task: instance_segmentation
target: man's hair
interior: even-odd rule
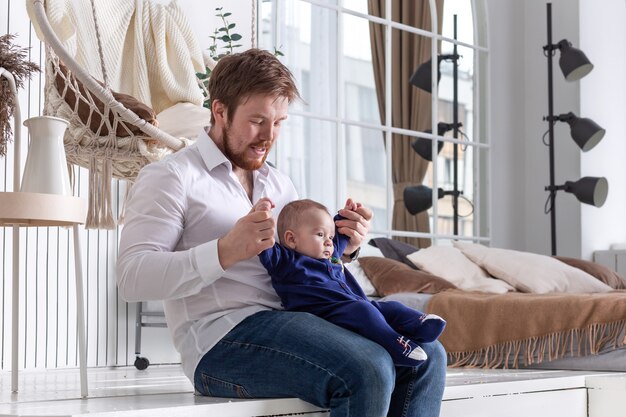
[[[292,74],[286,66],[279,61],[277,57],[267,51],[253,48],[242,52],[224,56],[220,59],[210,75],[208,86],[210,100],[218,100],[224,104],[229,113],[231,120],[238,106],[247,98],[256,94],[263,94],[276,97],[286,97],[289,103],[300,97]],[[213,114],[210,122],[215,123]]]
[[[309,199],[303,199],[299,200],[296,200],[289,203],[282,209],[278,217],[277,224],[277,229],[279,237],[279,241],[283,243],[284,234],[287,230],[291,230],[297,225],[308,210],[315,209],[319,209],[324,211],[330,215],[328,209],[322,204]]]

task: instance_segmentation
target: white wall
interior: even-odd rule
[[[596,148],[582,155],[581,168],[581,176],[605,176],[609,183],[609,194],[605,205],[599,209],[589,206],[583,206],[581,219],[582,229],[581,249],[583,257],[590,258],[594,250],[608,248],[611,243],[626,243],[626,165],[623,160],[626,155],[626,130],[623,125],[626,114],[626,81],[624,77],[626,73],[626,6],[624,0],[603,0],[601,8],[594,0],[580,0],[580,29],[581,49],[589,52],[589,57],[595,65],[594,70],[585,78],[586,82],[581,85],[581,113],[586,117],[590,117],[607,130],[607,134]],[[598,30],[599,25],[611,30]]]
[[[524,83],[523,58],[518,56],[518,51],[524,51],[523,19],[518,18],[524,14],[524,3],[517,1],[487,0],[487,5],[489,36],[489,96],[486,100],[489,104],[489,128],[492,142],[491,161],[491,194],[492,208],[491,233],[493,246],[520,249],[525,247],[524,239],[525,235],[521,221],[512,221],[524,217],[524,205],[515,196],[525,194],[526,185],[522,174],[525,164],[524,144],[525,130]]]
[[[489,15],[491,92],[489,97],[491,110],[491,132],[493,145],[492,178],[492,246],[550,254],[550,216],[544,213],[544,204],[547,197],[544,187],[549,182],[548,149],[542,144],[542,137],[548,126],[542,119],[547,113],[547,65],[542,48],[547,42],[546,1],[487,0]],[[617,124],[626,111],[618,98],[605,100],[609,96],[624,98],[624,87],[614,82],[621,77],[602,74],[610,67],[623,77],[624,39],[624,2],[618,0],[600,3],[581,0],[583,12],[579,12],[579,2],[570,0],[552,1],[553,27],[553,43],[565,38],[585,51],[596,67],[590,75],[575,83],[565,82],[558,66],[558,52],[554,60],[554,114],[572,112],[581,115],[580,91],[592,92],[596,98],[583,108],[582,116],[589,116],[612,131],[597,148],[584,155],[581,168],[581,153],[571,139],[568,126],[561,122],[555,128],[556,172],[557,185],[587,175],[610,175],[610,200],[604,208],[582,207],[573,195],[559,192],[556,200],[558,255],[590,258],[593,250],[606,249],[611,242],[626,241],[626,230],[622,218],[626,208],[626,201],[620,188],[624,188],[623,162],[613,160],[624,156],[624,128],[608,126],[605,121],[609,112],[620,113],[614,119]],[[621,39],[621,51],[613,55],[622,61],[621,66],[602,61],[602,48],[616,43],[606,39]],[[594,40],[579,39],[594,33]],[[588,13],[595,7],[596,18]],[[606,25],[608,16],[616,21]],[[590,100],[587,93],[582,101]],[[588,114],[592,106],[595,114]],[[585,25],[594,25],[585,30]]]

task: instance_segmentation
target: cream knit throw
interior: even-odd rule
[[[126,93],[151,106],[157,113],[179,102],[190,102],[201,106],[203,98],[195,74],[204,71],[202,51],[183,12],[175,1],[167,5],[154,4],[147,0],[109,0],[96,2],[96,17],[103,50],[104,66],[106,70],[108,86],[115,91]],[[85,70],[99,80],[103,80],[93,13],[90,1],[46,0],[45,5],[49,22],[66,49]],[[28,13],[35,23],[32,4],[27,0]],[[43,40],[38,27],[34,24],[38,37]]]

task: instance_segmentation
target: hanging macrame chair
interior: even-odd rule
[[[190,144],[198,131],[184,136],[180,134],[171,134],[159,126],[155,110],[130,95],[114,92],[111,88],[101,31],[96,5],[103,6],[109,3],[91,0],[92,22],[91,34],[97,42],[97,53],[100,69],[101,82],[70,54],[50,23],[48,12],[57,14],[52,17],[62,21],[66,17],[59,18],[58,10],[45,10],[50,0],[28,0],[28,11],[37,33],[46,46],[45,87],[44,114],[64,118],[70,123],[64,141],[68,163],[89,169],[89,208],[85,228],[113,229],[115,225],[111,201],[111,178],[133,182],[142,167]],[[207,101],[206,80],[195,76],[199,72],[190,65],[194,85],[189,85],[181,93],[180,104],[184,105],[184,113],[179,113],[172,120],[177,125],[188,125],[187,120],[182,120],[180,115],[193,113],[202,125],[208,124],[209,110],[203,107],[203,101]],[[201,51],[202,70],[213,67],[215,63],[205,51]],[[255,34],[256,1],[252,0],[252,34]],[[168,44],[181,31],[174,34],[165,34]],[[180,89],[178,80],[166,80]],[[82,26],[84,19],[77,19]],[[87,5],[80,4],[84,11]],[[121,74],[121,79],[129,75]],[[131,3],[141,4],[140,0]],[[168,22],[167,29],[173,26]],[[190,73],[184,74],[189,79]]]

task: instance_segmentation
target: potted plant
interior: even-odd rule
[[[23,88],[25,80],[30,79],[33,73],[41,71],[39,66],[27,59],[28,53],[28,48],[22,48],[12,43],[17,36],[13,34],[0,35],[0,68],[12,75],[17,89]],[[12,139],[12,132],[10,120],[13,116],[17,98],[11,90],[8,80],[4,77],[0,77],[0,156],[6,155],[7,143]]]
[[[223,7],[217,7],[215,16],[221,19],[223,26],[215,29],[213,35],[209,36],[212,42],[208,49],[210,58],[215,62],[219,61],[223,57],[235,53],[235,49],[242,47],[243,45],[237,42],[243,38],[240,34],[234,32],[237,23],[231,23],[228,19],[233,13],[223,11]],[[207,88],[212,69],[206,66],[205,73],[197,73],[196,76],[203,82],[203,93],[206,97],[208,93]],[[274,55],[279,56],[285,56],[278,48],[274,47]],[[203,106],[210,109],[210,101],[205,101]]]

